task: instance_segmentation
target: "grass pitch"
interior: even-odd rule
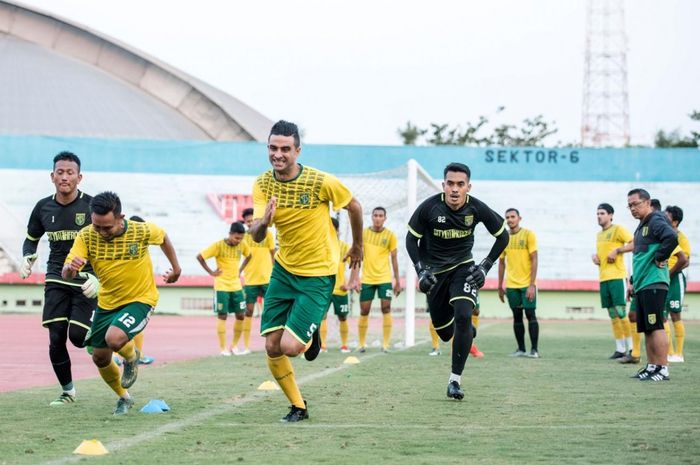
[[[116,418],[111,415],[116,399],[100,379],[77,381],[78,403],[51,409],[48,404],[59,392],[53,387],[0,394],[0,464],[81,463],[120,464],[219,464],[223,463],[334,464],[399,463],[403,464],[610,463],[699,463],[700,443],[700,324],[687,322],[686,363],[671,366],[671,382],[644,383],[629,378],[639,366],[618,364],[606,359],[613,350],[609,322],[541,322],[540,360],[508,358],[515,346],[510,321],[482,325],[477,341],[487,357],[468,361],[462,384],[468,396],[461,403],[444,397],[450,365],[449,346],[443,346],[443,356],[428,357],[429,346],[425,343],[411,349],[384,355],[370,350],[357,365],[343,365],[346,356],[333,349],[311,364],[301,359],[294,362],[302,392],[309,403],[310,420],[297,424],[283,424],[278,421],[289,409],[281,391],[259,392],[256,387],[270,377],[263,354],[228,358],[218,357],[144,368],[131,392],[137,406],[125,417]],[[100,458],[71,455],[83,439],[99,438],[111,453]],[[165,399],[173,410],[164,414],[144,414],[137,411],[150,399]]]

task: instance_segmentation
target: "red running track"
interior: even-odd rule
[[[48,353],[48,331],[41,326],[41,315],[0,315],[0,392],[4,392],[40,386],[58,385],[51,366]],[[219,351],[215,320],[214,316],[199,316],[193,317],[162,315],[155,315],[151,320],[145,333],[144,352],[156,359],[154,365],[218,355]],[[77,349],[69,341],[68,346],[72,364],[73,380],[97,377],[98,373],[85,349]],[[264,339],[259,336],[260,318],[254,318],[252,328],[251,347],[252,351],[262,351],[264,347]],[[381,334],[381,318],[370,318],[369,341],[371,334]],[[403,331],[403,319],[394,318],[394,341],[399,339]],[[331,316],[329,320],[329,345],[334,343],[337,321]],[[233,320],[231,316],[228,320],[227,335],[227,345],[231,341]],[[356,338],[356,320],[350,319],[350,339]],[[417,322],[417,327],[424,326]]]

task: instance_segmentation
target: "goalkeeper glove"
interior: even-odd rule
[[[430,292],[437,282],[437,279],[428,267],[424,267],[422,263],[418,262],[415,266],[416,272],[418,276],[418,280],[419,290],[424,293],[428,294]]]
[[[485,258],[479,265],[472,265],[468,270],[468,274],[465,281],[470,285],[475,288],[479,289],[483,287],[485,283],[485,278],[493,264],[493,263],[489,258]]]
[[[38,257],[38,253],[33,254],[24,256],[20,264],[19,269],[20,278],[25,279],[30,276],[32,271],[31,269],[34,263]]]
[[[81,288],[84,296],[88,298],[93,299],[97,297],[99,291],[100,285],[99,281],[95,275],[86,272],[82,272],[78,274],[78,276],[87,280],[82,284]]]

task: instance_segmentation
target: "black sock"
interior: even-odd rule
[[[518,346],[518,350],[525,351],[525,347],[524,338],[525,330],[523,320],[523,308],[516,308],[512,310],[514,318],[513,328],[516,340]]]
[[[528,330],[530,337],[531,342],[531,346],[533,350],[538,350],[539,324],[535,314],[535,310],[533,309],[531,310],[526,310],[526,316],[528,320]]]
[[[72,382],[71,362],[68,351],[66,347],[68,324],[63,322],[55,322],[48,325],[50,342],[49,347],[49,355],[54,371],[59,382],[63,386],[67,385]]]
[[[473,333],[471,323],[471,315],[473,310],[474,304],[470,301],[466,299],[459,299],[454,301],[454,338],[452,350],[452,373],[458,375],[462,374],[473,340]]]

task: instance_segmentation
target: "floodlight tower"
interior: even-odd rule
[[[587,0],[585,66],[581,129],[581,142],[583,146],[594,147],[620,147],[628,145],[630,140],[629,109],[627,81],[627,41],[624,22],[624,0]]]

